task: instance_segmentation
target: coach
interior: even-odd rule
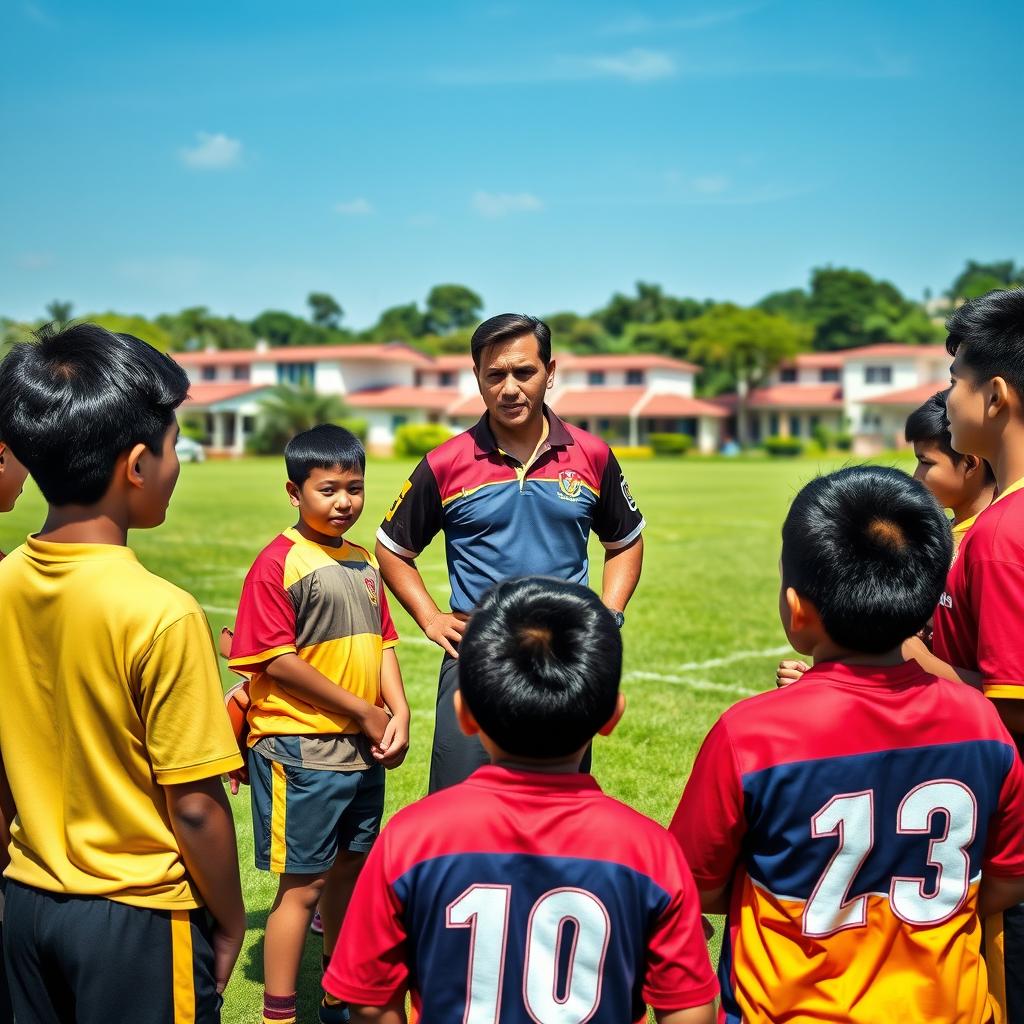
[[[613,453],[604,441],[559,419],[543,402],[556,376],[549,326],[532,316],[505,313],[481,323],[471,338],[472,359],[486,413],[475,426],[439,446],[417,465],[378,529],[376,552],[384,580],[429,639],[445,651],[440,673],[430,775],[430,792],[461,782],[488,759],[479,739],[462,735],[455,720],[452,697],[457,686],[458,645],[469,614],[492,585],[507,578],[536,574],[586,584],[588,577],[588,540],[592,529],[606,548],[601,598],[622,626],[626,606],[638,583],[642,564],[644,522]],[[440,530],[444,532],[451,591],[451,611],[441,611],[430,597],[414,560]]]

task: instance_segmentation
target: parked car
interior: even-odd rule
[[[180,462],[202,462],[205,458],[205,452],[203,446],[198,442],[183,435],[178,437],[175,448],[177,454]]]

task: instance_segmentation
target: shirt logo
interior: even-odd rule
[[[620,477],[622,493],[631,511],[637,511],[637,505],[631,494],[628,483],[623,473]]]
[[[945,592],[940,596],[939,603],[940,606],[951,610],[953,607],[953,602],[951,596]]]
[[[559,473],[558,479],[560,496],[566,500],[574,501],[578,500],[582,487],[582,478],[579,473],[573,470],[564,470]]]
[[[366,587],[371,604],[376,608],[378,605],[378,600],[376,587],[376,583],[373,577],[364,577],[364,583]]]

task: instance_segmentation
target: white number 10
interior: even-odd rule
[[[930,841],[926,864],[937,869],[934,891],[926,894],[924,877],[892,877],[888,896],[891,909],[901,920],[918,925],[933,925],[949,919],[960,907],[968,892],[970,860],[966,851],[976,836],[977,803],[971,790],[956,780],[936,780],[916,786],[902,800],[897,811],[896,834],[930,834],[933,815],[941,814],[945,821],[945,833]],[[837,795],[821,807],[811,819],[812,838],[838,837],[839,844],[804,908],[803,934],[822,938],[845,928],[863,927],[867,919],[867,895],[848,898],[855,878],[874,846],[873,791]]]
[[[584,1024],[594,1015],[599,1005],[604,961],[610,937],[610,921],[606,908],[596,896],[582,889],[564,888],[549,890],[534,904],[529,916],[524,961],[523,995],[528,1013],[537,1024]],[[446,927],[471,929],[464,1024],[495,1024],[499,1019],[505,967],[511,887],[506,885],[472,885],[446,908]],[[566,924],[575,930],[564,968],[559,961]],[[558,993],[558,977],[565,976],[564,992]]]

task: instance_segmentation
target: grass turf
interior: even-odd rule
[[[595,744],[594,771],[606,791],[664,824],[668,822],[703,736],[723,707],[774,684],[774,666],[787,649],[777,614],[779,529],[789,501],[803,482],[836,464],[806,460],[784,461],[652,460],[625,463],[631,487],[647,520],[644,574],[624,627],[626,715],[614,735]],[[243,578],[256,553],[295,518],[285,496],[282,460],[250,459],[184,466],[166,524],[157,530],[133,533],[131,543],[146,566],[194,594],[205,609],[215,632],[232,621]],[[394,599],[393,610],[402,641],[398,650],[413,715],[410,754],[404,766],[389,774],[386,816],[425,794],[440,650],[426,641]],[[223,1024],[258,1022],[262,1005],[262,933],[276,887],[273,876],[254,869],[247,789],[233,801],[250,932],[224,1001]],[[414,464],[407,460],[371,460],[367,474],[367,503],[351,539],[372,548],[375,529]],[[17,509],[0,524],[0,549],[9,551],[42,522],[43,504],[31,484]],[[320,941],[310,936],[300,980],[299,1021],[315,1021],[319,986]],[[440,605],[449,595],[440,537],[418,561],[426,582]],[[593,584],[600,586],[602,550],[595,541],[591,549]],[[225,688],[236,679],[221,664]]]

